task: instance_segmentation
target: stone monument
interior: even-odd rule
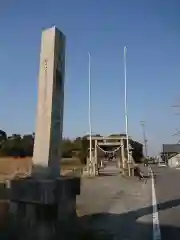
[[[70,231],[76,217],[76,195],[80,194],[80,179],[72,177],[64,177],[60,176],[61,145],[62,140],[63,122],[64,92],[65,60],[65,36],[55,27],[43,31],[42,35],[40,61],[39,84],[38,91],[37,118],[35,136],[33,159],[33,166],[31,176],[25,179],[15,179],[11,181],[10,197],[11,203],[11,208],[16,217],[16,228],[20,230],[23,239],[50,239],[61,236],[61,239],[67,239],[65,235],[67,234],[66,229]],[[24,230],[23,234],[20,229]]]
[[[61,154],[60,149],[62,137],[63,125],[64,90],[65,61],[65,36],[59,31],[54,27],[43,31],[42,36],[41,47],[40,60],[39,83],[38,95],[37,114],[37,119],[35,135],[34,151],[33,158],[33,162],[35,166],[34,173],[39,173],[36,175],[41,175],[38,166],[46,170],[46,174],[55,177],[59,176],[60,170],[60,162]]]

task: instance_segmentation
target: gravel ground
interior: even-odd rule
[[[102,232],[106,235],[111,236],[107,239],[152,239],[152,221],[151,190],[151,179],[139,181],[136,177],[130,178],[118,175],[115,165],[111,164],[104,170],[103,175],[95,178],[84,178],[82,181],[81,195],[77,197],[77,209],[80,220],[84,225],[85,228],[95,232]]]

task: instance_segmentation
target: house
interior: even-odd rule
[[[162,160],[163,160],[167,163],[169,167],[176,167],[180,166],[180,144],[163,144]]]
[[[174,168],[172,167],[178,168],[176,167],[180,167],[180,152],[179,154],[175,154],[177,155],[171,157],[171,158],[168,159],[168,166]]]

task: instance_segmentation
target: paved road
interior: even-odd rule
[[[126,178],[119,175],[115,164],[112,162],[103,170],[101,172],[101,176],[91,179],[84,179],[82,183],[81,195],[78,196],[77,203],[80,213],[82,222],[87,224],[88,228],[93,229],[96,233],[100,231],[105,232],[105,235],[111,235],[111,237],[106,239],[115,240],[115,239],[122,240],[152,240],[152,214],[151,183],[151,178],[147,181],[140,181],[136,178]]]
[[[167,167],[152,167],[154,173],[155,173],[156,177],[155,186],[157,202],[158,206],[159,218],[160,227],[162,240],[173,240],[180,239],[180,170],[172,169],[171,169]]]

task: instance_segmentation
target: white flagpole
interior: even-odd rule
[[[127,48],[125,45],[124,50],[124,81],[125,87],[124,92],[125,90],[125,97],[124,95],[125,99],[125,125],[126,135],[127,151],[127,156],[128,166],[128,170],[129,176],[131,175],[130,168],[130,162],[129,147],[129,142],[128,127],[128,116],[127,101],[127,71],[126,60]]]
[[[89,166],[87,167],[92,167],[92,132],[91,117],[91,56],[89,52],[88,51],[89,63],[88,67],[89,71],[88,76],[89,89],[88,87],[89,93],[89,104],[88,109],[89,125]],[[89,172],[90,174],[90,170],[89,168]]]

